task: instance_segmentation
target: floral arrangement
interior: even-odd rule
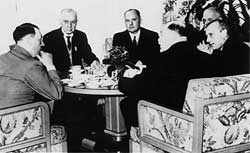
[[[125,71],[126,66],[125,66],[128,62],[129,56],[128,51],[126,51],[125,47],[118,46],[114,46],[113,48],[108,51],[109,55],[109,58],[103,60],[103,64],[110,64],[110,65],[107,70],[109,76],[112,76],[112,72],[115,71],[117,71],[117,77],[119,78],[121,75],[123,71],[124,69]]]
[[[110,64],[113,65],[118,65],[116,66],[123,64],[123,62],[125,62],[129,57],[128,53],[125,49],[125,47],[116,46],[114,47],[108,51],[110,56],[109,58],[110,60]]]

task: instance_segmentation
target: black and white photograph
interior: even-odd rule
[[[0,5],[1,31],[0,48],[0,153],[34,153],[38,152],[65,153],[181,153],[250,153],[250,0],[245,0],[2,0]]]

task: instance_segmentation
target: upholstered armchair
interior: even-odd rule
[[[56,126],[58,125],[51,126],[49,118],[50,114],[50,110],[47,103],[41,102],[32,103],[6,108],[0,108],[0,152],[67,152],[66,134],[63,126]]]
[[[155,104],[144,101],[140,101],[138,105],[139,124],[138,139],[137,143],[133,139],[131,142],[131,152],[165,152],[198,153],[211,152],[215,153],[232,152],[249,152],[250,148],[250,74],[244,75],[213,78],[195,79],[189,81],[184,104],[183,111],[179,112],[174,111]]]

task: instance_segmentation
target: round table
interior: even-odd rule
[[[84,94],[89,95],[94,95],[109,96],[121,96],[124,94],[121,92],[117,89],[101,89],[103,88],[97,89],[81,88],[77,88],[66,86],[64,86],[64,91],[70,93]]]
[[[119,104],[121,100],[125,97],[123,93],[122,93],[117,89],[94,89],[82,88],[78,88],[66,86],[64,86],[64,92],[77,94],[86,95],[93,95],[98,97],[98,100],[104,101],[105,110],[106,129],[104,130],[107,134],[111,135],[114,140],[117,141],[121,141],[123,136],[124,136],[128,133],[126,133],[126,129],[124,121],[122,114],[120,110],[120,106]]]

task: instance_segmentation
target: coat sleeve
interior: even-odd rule
[[[118,40],[118,35],[116,34],[114,34],[113,39],[112,45],[114,46],[118,46],[119,44],[118,42],[119,38]]]
[[[130,96],[137,96],[145,98],[152,98],[154,95],[155,84],[156,85],[155,79],[153,79],[152,73],[146,70],[142,70],[144,71],[139,75],[135,76],[134,78],[130,78],[122,77],[119,79],[118,86],[119,90],[125,94],[125,95]]]
[[[44,65],[40,62],[35,62],[29,69],[26,73],[24,79],[25,83],[31,88],[39,94],[46,98],[50,99],[51,100],[60,100],[62,97],[63,91],[61,82],[56,70],[50,70],[48,73]]]
[[[85,62],[89,65],[95,60],[99,61],[99,60],[94,53],[93,53],[91,48],[88,42],[88,41],[87,37],[85,33],[83,33],[81,34],[82,40],[83,45],[81,49],[83,55],[82,59],[83,58]]]

